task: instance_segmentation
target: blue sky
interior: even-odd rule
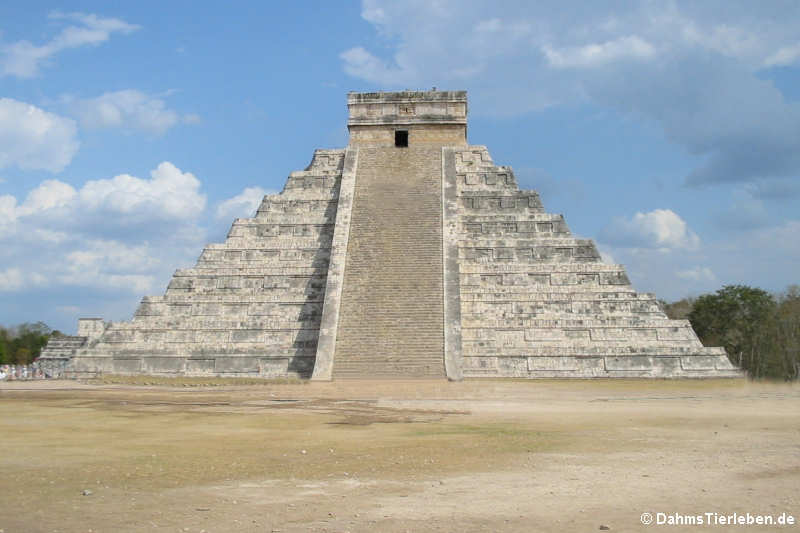
[[[563,213],[574,233],[595,239],[606,260],[625,264],[636,288],[669,300],[715,290],[725,284],[744,283],[777,292],[798,281],[800,236],[800,2],[599,2],[369,1],[348,3],[182,2],[0,3],[0,325],[41,320],[68,333],[81,315],[117,320],[129,318],[143,294],[162,294],[174,269],[192,265],[206,242],[222,241],[233,217],[250,215],[264,193],[280,191],[289,172],[306,166],[315,148],[341,148],[346,142],[346,92],[437,88],[469,91],[469,142],[488,146],[496,163],[512,166],[522,187],[538,189],[549,212]]]

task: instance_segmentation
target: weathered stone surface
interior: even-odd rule
[[[225,243],[207,245],[193,268],[177,270],[164,295],[143,298],[131,321],[104,325],[101,319],[82,319],[79,328],[82,342],[70,341],[67,371],[79,376],[105,372],[130,373],[208,375],[310,376],[313,366],[323,302],[345,150],[317,150],[308,169],[291,174],[282,193],[265,197],[254,218],[235,220]],[[43,355],[52,358],[67,349],[63,342],[51,342]]]
[[[441,213],[441,146],[425,146],[400,149],[393,146],[360,147],[356,188],[345,272],[333,374],[334,378],[379,376],[444,377],[444,354]]]
[[[604,264],[592,240],[573,238],[563,216],[546,212],[537,191],[519,190],[512,168],[495,165],[485,147],[466,144],[466,93],[462,91],[348,94],[350,142],[345,150],[317,150],[308,168],[290,174],[282,193],[265,197],[253,218],[235,220],[225,242],[206,245],[194,267],[177,270],[163,295],[144,297],[131,321],[107,324],[100,319],[80,319],[78,336],[51,339],[42,357],[71,376],[117,373],[282,377],[298,376],[324,380],[352,377],[503,377],[526,378],[673,377],[740,377],[721,348],[704,348],[687,321],[667,319],[653,295],[635,292],[622,265]]]
[[[622,266],[603,264],[592,240],[573,238],[562,216],[546,213],[536,191],[518,190],[512,168],[494,165],[485,146],[473,146],[453,152],[455,169],[444,177],[456,191],[458,256],[463,372],[465,377],[733,377],[741,375],[728,361],[723,350],[704,348],[686,320],[669,320],[660,309],[654,295],[635,293]]]

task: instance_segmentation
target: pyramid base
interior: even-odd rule
[[[309,378],[313,369],[314,357],[295,356],[269,357],[247,354],[204,355],[198,356],[154,354],[130,355],[79,355],[70,360],[63,370],[63,376],[69,378],[88,378],[103,375],[144,375],[163,376],[255,378],[273,379],[282,378]]]
[[[676,378],[703,378],[707,379],[724,378],[745,378],[745,373],[735,368],[724,353],[715,353],[710,349],[705,349],[710,354],[664,355],[639,355],[543,356],[528,357],[522,356],[498,356],[464,357],[463,374],[465,378],[503,378],[544,379],[641,378],[669,379]]]

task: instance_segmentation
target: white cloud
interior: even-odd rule
[[[15,291],[20,289],[25,285],[22,272],[20,269],[12,267],[0,272],[0,291]]]
[[[514,16],[506,17],[490,16],[485,8],[470,5],[464,10],[450,2],[428,2],[386,3],[374,1],[364,1],[361,16],[375,26],[378,33],[397,44],[395,52],[387,59],[380,58],[362,46],[351,47],[339,55],[346,73],[381,85],[401,88],[440,85],[448,81],[462,83],[483,73],[493,59],[527,50],[532,52],[531,39],[537,24]]]
[[[10,195],[2,195],[0,198],[0,234],[9,231],[16,221],[17,213],[16,214],[17,206],[17,201],[15,197]]]
[[[24,170],[45,170],[53,172],[60,172],[70,163],[78,150],[77,128],[73,120],[48,112],[29,104],[8,98],[0,98],[0,169],[14,165]]]
[[[542,50],[550,65],[557,68],[582,67],[598,67],[615,60],[631,58],[636,59],[649,59],[656,55],[656,50],[651,44],[636,35],[623,37],[602,43],[597,43],[580,46],[557,49],[547,45],[542,46]]]
[[[21,202],[11,195],[0,196],[0,262],[11,267],[0,274],[0,290],[22,290],[32,287],[60,286],[122,291],[136,296],[162,289],[157,282],[165,283],[176,266],[191,264],[205,243],[207,231],[196,222],[205,211],[206,197],[197,178],[168,162],[162,162],[144,179],[125,174],[108,179],[88,181],[78,188],[58,180],[46,180],[30,191]]]
[[[87,242],[79,249],[68,253],[65,258],[72,270],[83,272],[95,270],[103,270],[118,273],[145,272],[161,262],[153,254],[148,244],[130,245],[121,242],[110,240],[94,239]]]
[[[397,67],[391,67],[385,62],[379,59],[362,47],[355,47],[345,51],[340,54],[340,58],[344,61],[344,71],[355,77],[362,78],[368,81],[388,85],[396,85],[408,80],[412,80],[416,79],[416,75],[410,67],[406,65],[401,65]],[[395,59],[402,61],[401,56]]]
[[[668,254],[652,248],[634,248],[621,246],[613,249],[615,257],[625,264],[634,286],[637,290],[654,292],[660,297],[669,301],[713,291],[724,285],[735,284],[744,284],[775,292],[784,290],[788,285],[797,283],[797,266],[800,262],[800,220],[790,220],[777,225],[743,230],[710,242],[695,250],[677,249]]]
[[[153,292],[156,288],[156,281],[154,276],[142,275],[110,274],[102,272],[98,267],[93,269],[82,270],[67,274],[61,274],[56,278],[58,282],[64,286],[119,290],[132,293],[138,295],[143,295]]]
[[[268,191],[260,187],[247,187],[239,194],[223,201],[217,206],[215,216],[219,219],[226,219],[252,217],[259,206],[264,196],[268,194],[273,194],[273,191]]]
[[[781,48],[764,60],[764,64],[767,66],[789,66],[800,60],[800,42],[787,46]]]
[[[361,74],[374,81],[386,65],[399,66],[394,74],[402,76],[401,83],[412,83],[415,76],[441,76],[491,57],[498,58],[501,70],[513,65],[520,74],[529,75],[540,66],[534,59],[550,50],[553,66],[596,64],[614,59],[632,59],[652,57],[654,53],[685,51],[721,54],[757,70],[766,64],[796,60],[797,39],[796,22],[800,7],[795,3],[786,3],[773,9],[755,4],[733,6],[723,0],[700,3],[680,0],[658,3],[640,1],[631,3],[623,10],[611,3],[566,3],[555,0],[535,2],[508,2],[499,4],[488,0],[453,0],[392,2],[388,0],[362,0],[361,17],[372,25],[390,50],[390,57],[385,61],[373,52],[358,46],[350,48],[355,52],[344,57],[345,67],[371,64],[375,69],[366,68]]]
[[[781,178],[800,175],[800,104],[785,97],[778,86],[760,76],[765,65],[794,64],[798,61],[797,22],[800,17],[800,2],[787,2],[771,8],[762,3],[698,2],[685,1],[629,3],[624,10],[611,3],[517,2],[491,2],[487,0],[403,1],[363,0],[361,17],[374,26],[382,48],[356,44],[340,54],[344,72],[387,89],[417,87],[469,87],[472,109],[477,113],[508,116],[559,106],[591,105],[658,125],[668,140],[677,144],[704,163],[686,176],[687,183],[697,186],[724,182],[752,182],[767,178]]]
[[[39,273],[14,267],[10,267],[3,271],[0,271],[0,292],[13,292],[22,290],[26,288],[42,286],[46,285],[48,281],[46,277]]]
[[[57,180],[46,180],[29,193],[24,203],[19,207],[19,215],[34,215],[40,211],[59,208],[70,205],[75,198],[77,194],[76,190],[70,185]]]
[[[42,65],[61,51],[72,48],[92,45],[96,46],[106,41],[115,33],[129,34],[140,27],[116,18],[106,18],[91,14],[54,12],[50,14],[50,19],[69,21],[76,23],[65,27],[54,37],[49,41],[41,45],[37,45],[25,40],[0,46],[0,74],[15,76],[21,78],[30,78],[37,75]]]
[[[143,295],[156,289],[156,281],[153,272],[163,266],[158,253],[162,250],[155,249],[147,243],[130,245],[117,241],[96,239],[83,244],[77,249],[66,254],[64,258],[65,264],[57,279],[59,283],[69,286],[83,286],[87,287],[121,289]]]
[[[658,209],[645,213],[638,212],[630,219],[619,217],[614,219],[611,224],[602,230],[601,239],[605,242],[632,248],[654,248],[665,252],[675,250],[696,250],[700,243],[700,239],[688,226],[684,220],[672,210],[666,209]]]
[[[56,245],[68,241],[71,236],[69,232],[62,231],[44,228],[36,228],[31,230],[32,241]]]
[[[715,282],[717,279],[711,269],[707,267],[696,266],[692,268],[687,269],[676,272],[676,276],[683,279],[697,282],[698,281],[706,281]]]
[[[170,162],[162,162],[151,173],[151,179],[147,180],[124,174],[105,180],[88,181],[79,192],[80,204],[86,208],[128,214],[135,213],[153,215],[159,218],[196,218],[205,207],[206,196],[200,192],[200,181],[191,173],[182,171]]]
[[[181,121],[188,124],[194,124],[199,122],[200,116],[193,114],[182,117],[175,111],[168,108],[164,100],[133,89],[112,92],[108,92],[94,98],[67,101],[83,127],[91,129],[118,128],[143,131],[157,135],[161,135]]]
[[[206,195],[200,192],[201,182],[191,173],[182,171],[170,162],[162,162],[150,173],[151,179],[142,179],[123,173],[110,179],[89,180],[78,190],[60,180],[46,180],[29,192],[23,203],[18,204],[15,197],[8,195],[0,196],[0,212],[5,220],[12,222],[23,217],[35,216],[53,219],[62,218],[61,223],[71,225],[84,217],[109,214],[134,220],[151,219],[195,220],[205,209]]]

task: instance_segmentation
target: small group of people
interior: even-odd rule
[[[31,365],[0,365],[0,380],[21,380],[44,379],[48,377],[42,369],[35,363]]]

